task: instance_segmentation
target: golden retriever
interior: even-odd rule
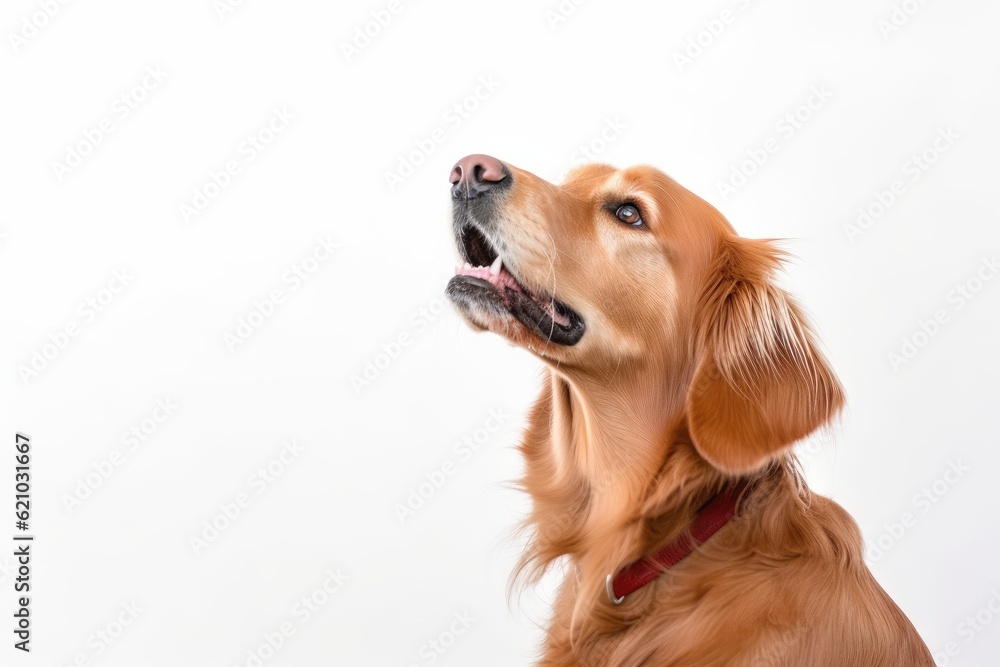
[[[816,667],[933,666],[932,656],[910,622],[875,580],[864,562],[860,529],[841,506],[808,490],[789,447],[834,419],[844,401],[841,385],[818,348],[802,310],[772,279],[783,257],[771,242],[741,238],[716,209],[656,169],[643,166],[620,170],[599,163],[576,168],[560,186],[486,155],[464,157],[451,172],[454,232],[463,261],[446,288],[449,298],[472,327],[491,331],[532,352],[547,365],[543,389],[531,413],[521,449],[527,463],[522,488],[532,497],[531,539],[518,572],[532,582],[559,559],[566,568],[538,664],[548,666],[775,666]],[[646,570],[649,584],[625,586]],[[679,549],[666,563],[656,559]]]

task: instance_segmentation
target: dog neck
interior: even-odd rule
[[[655,386],[621,388],[611,382],[582,385],[552,372],[532,411],[521,447],[526,465],[521,487],[532,496],[531,537],[521,559],[515,580],[534,583],[557,561],[567,565],[571,574],[564,582],[561,599],[570,637],[599,636],[617,631],[641,617],[644,606],[655,604],[657,586],[711,585],[713,561],[703,561],[696,552],[685,562],[686,577],[663,584],[657,579],[630,598],[630,604],[617,607],[608,601],[607,576],[676,539],[690,529],[699,509],[731,483],[747,483],[747,492],[741,497],[740,522],[730,523],[709,542],[735,558],[762,553],[784,558],[808,550],[832,549],[831,558],[840,550],[818,527],[825,525],[806,518],[801,508],[808,505],[810,497],[791,454],[780,455],[754,473],[739,477],[723,475],[700,456],[691,441],[684,416],[683,399],[657,394]],[[632,405],[621,402],[620,396],[650,397],[647,405]],[[671,587],[671,596],[695,595]],[[615,433],[604,429],[616,424]]]
[[[663,461],[659,446],[670,427],[669,417],[659,415],[641,405],[628,404],[620,397],[643,394],[594,383],[585,386],[552,373],[548,394],[552,400],[551,439],[552,453],[563,472],[581,477],[591,490],[593,502],[609,507],[634,507]]]
[[[522,446],[527,471],[522,485],[534,498],[534,510],[531,519],[536,535],[524,561],[541,570],[555,559],[568,554],[578,568],[593,569],[593,576],[603,581],[606,571],[636,559],[657,544],[684,530],[697,508],[721,489],[724,478],[701,458],[690,443],[683,417],[683,397],[666,395],[663,382],[649,382],[640,387],[621,387],[613,382],[583,382],[552,372],[531,416],[531,423]],[[644,396],[644,403],[631,404],[622,400],[626,396]],[[641,374],[623,373],[621,377],[639,378],[631,381],[642,382]]]

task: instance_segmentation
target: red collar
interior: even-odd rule
[[[698,511],[690,528],[690,536],[683,534],[654,552],[626,566],[616,575],[608,574],[606,582],[608,595],[612,603],[616,605],[620,604],[626,596],[652,581],[665,571],[685,558],[698,546],[705,542],[728,522],[734,515],[744,484],[730,486],[712,499]]]

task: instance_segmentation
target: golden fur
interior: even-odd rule
[[[517,280],[533,291],[553,295],[582,315],[587,331],[577,345],[557,346],[523,327],[514,317],[468,306],[461,311],[476,328],[489,329],[532,351],[547,364],[545,384],[531,414],[521,448],[527,467],[521,486],[532,497],[531,538],[518,572],[530,583],[559,560],[568,571],[555,605],[538,665],[567,666],[932,666],[932,658],[912,625],[874,579],[864,563],[861,534],[841,506],[808,490],[789,448],[794,442],[829,424],[844,403],[841,386],[815,343],[802,311],[772,278],[783,256],[770,242],[740,238],[717,210],[654,168],[638,167],[620,171],[600,164],[579,168],[559,187],[507,164],[513,183],[496,206],[490,239]],[[731,480],[748,480],[736,517],[694,553],[615,607],[606,596],[605,577],[685,532],[696,510]],[[646,228],[632,229],[615,219],[613,205],[633,202],[641,211]]]

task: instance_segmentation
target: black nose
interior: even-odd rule
[[[507,171],[501,162],[495,158],[480,154],[474,154],[465,157],[458,161],[451,171],[450,178],[452,184],[452,195],[456,198],[473,198],[493,189],[502,184],[509,182]]]

